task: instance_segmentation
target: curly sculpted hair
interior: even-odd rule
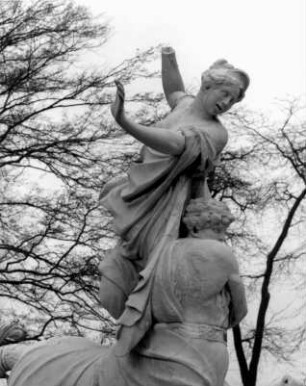
[[[234,221],[234,218],[226,204],[220,201],[213,199],[205,200],[202,198],[198,198],[196,199],[192,199],[188,205],[184,216],[183,221],[189,231],[196,232],[206,229],[211,229],[218,233],[223,232],[227,229],[230,224]]]

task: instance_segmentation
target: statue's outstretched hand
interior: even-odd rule
[[[112,103],[111,108],[111,112],[115,120],[119,123],[120,123],[124,113],[124,108],[125,92],[124,87],[120,81],[116,80],[115,83],[117,89],[115,101]]]

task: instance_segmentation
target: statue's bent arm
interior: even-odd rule
[[[111,112],[117,123],[128,133],[145,145],[154,149],[162,153],[176,156],[181,154],[185,147],[185,138],[182,133],[173,131],[160,127],[150,127],[139,124],[128,118],[125,112],[124,106],[125,100],[125,92],[124,87],[120,81],[115,81],[117,89],[115,101],[111,106]]]
[[[162,128],[154,127],[150,127],[144,126],[126,118],[121,121],[121,127],[127,132],[145,145],[152,148],[157,151],[162,153],[176,156],[181,154],[185,147],[185,137],[179,132],[169,130]]]

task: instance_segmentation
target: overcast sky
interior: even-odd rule
[[[200,81],[200,74],[216,59],[223,58],[248,72],[251,78],[251,85],[247,93],[245,101],[251,108],[269,109],[277,99],[282,99],[288,96],[306,96],[306,0],[191,0],[187,1],[171,0],[76,0],[76,2],[87,5],[95,15],[103,13],[113,29],[112,36],[102,51],[108,64],[115,64],[135,54],[137,49],[145,49],[159,44],[170,45],[176,49],[178,63],[186,85],[195,84]],[[283,375],[283,367],[277,365],[277,361],[263,368],[266,380]],[[233,386],[238,386],[239,377],[237,369],[233,364],[228,376]],[[292,368],[285,369],[294,375],[296,369],[302,369],[301,362]]]
[[[283,98],[289,95],[299,96],[306,93],[306,11],[305,0],[191,0],[187,1],[161,0],[77,0],[78,3],[87,4],[94,14],[104,13],[113,28],[112,36],[103,51],[110,63],[116,63],[134,54],[137,49],[144,49],[157,44],[171,45],[176,49],[178,62],[186,84],[193,84],[200,79],[200,75],[215,59],[224,58],[247,71],[251,78],[251,86],[247,94],[246,102],[253,106],[266,108],[277,98]]]

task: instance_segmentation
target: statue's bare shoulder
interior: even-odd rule
[[[215,240],[202,240],[205,244],[206,250],[210,252],[213,259],[215,259],[216,264],[222,267],[228,275],[231,275],[239,272],[238,263],[236,258],[232,252],[231,248],[224,242],[222,242]]]

